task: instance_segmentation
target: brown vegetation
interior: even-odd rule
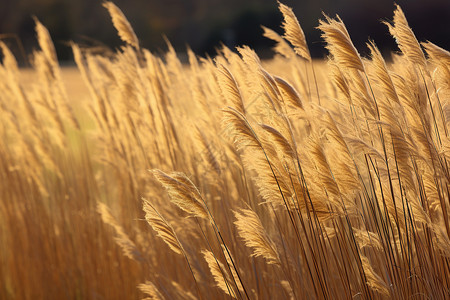
[[[67,93],[48,30],[36,19],[36,31],[41,50],[34,53],[35,84],[23,82],[14,57],[4,44],[0,44],[3,60],[0,70],[0,299],[222,299],[386,299],[448,299],[450,291],[449,156],[450,85],[449,52],[429,42],[419,45],[400,7],[396,7],[393,23],[387,24],[402,53],[393,54],[393,63],[386,64],[374,42],[367,43],[371,53],[369,60],[359,55],[341,18],[324,17],[319,26],[330,54],[326,65],[311,60],[303,32],[292,10],[280,3],[286,34],[282,37],[266,27],[265,35],[276,41],[277,58],[263,63],[253,51],[245,46],[236,53],[224,47],[215,59],[200,59],[188,50],[189,64],[182,66],[171,46],[163,59],[139,47],[139,41],[121,11],[110,2],[105,4],[125,45],[111,59],[83,51],[76,44],[72,45],[76,63],[90,95],[82,104],[83,114]]]

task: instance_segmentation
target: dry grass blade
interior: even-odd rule
[[[149,225],[157,232],[158,236],[162,238],[165,243],[169,246],[171,250],[178,254],[182,254],[184,252],[182,247],[172,227],[159,213],[148,201],[144,200],[143,209],[145,213],[145,218]]]
[[[122,40],[137,49],[139,49],[139,42],[137,37],[133,29],[128,21],[120,9],[113,3],[108,1],[103,4],[103,5],[108,11],[112,19],[113,24]]]
[[[311,58],[304,33],[296,17],[291,8],[279,2],[279,8],[282,13],[284,18],[283,27],[285,31],[284,37],[293,45],[296,53],[303,58],[311,62]]]
[[[257,257],[259,256],[265,258],[269,264],[280,264],[280,259],[276,249],[275,245],[268,235],[263,226],[257,214],[249,209],[244,209],[239,212],[236,211],[234,212],[236,220],[234,223],[236,225],[239,235],[244,241],[247,246],[253,249],[253,253],[252,255]]]

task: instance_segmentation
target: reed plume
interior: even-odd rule
[[[284,21],[282,25],[285,32],[284,36],[294,47],[296,53],[300,56],[308,61],[311,61],[311,57],[304,33],[296,17],[291,8],[279,2],[279,9],[283,15]]]
[[[143,209],[145,213],[145,218],[149,225],[157,232],[158,236],[162,238],[165,243],[169,246],[171,250],[178,254],[182,254],[184,251],[172,227],[159,213],[148,201],[144,200]]]
[[[422,43],[422,45],[425,49],[428,55],[436,62],[446,66],[450,65],[450,52],[434,44],[429,41]]]
[[[322,37],[327,44],[326,47],[329,51],[337,63],[344,69],[348,68],[358,70],[364,72],[364,66],[360,56],[353,44],[346,27],[338,15],[336,19],[332,19],[325,15],[325,20],[320,20],[319,23],[318,29],[323,32]]]
[[[263,227],[261,222],[257,214],[253,211],[249,209],[242,209],[240,212],[236,211],[234,212],[236,220],[234,223],[236,225],[239,235],[244,241],[247,247],[251,247],[253,251],[252,256],[265,258],[269,264],[280,264],[280,259],[275,246],[274,242],[272,241]]]
[[[161,300],[165,299],[153,283],[149,281],[144,282],[146,283],[142,283],[138,285],[139,290],[147,296],[145,299],[157,300]]]
[[[235,143],[238,148],[252,147],[256,147],[258,148],[262,147],[261,143],[253,129],[243,114],[231,107],[224,109],[224,116],[222,122],[225,128],[230,134],[233,138]]]
[[[167,174],[157,169],[151,171],[156,178],[163,186],[167,191],[171,201],[181,209],[193,216],[205,219],[208,219],[208,214],[199,191],[192,182],[185,174],[174,172]]]
[[[22,70],[5,44],[0,42],[0,234],[0,299],[102,298],[107,299],[229,299],[384,299],[448,299],[450,271],[449,172],[450,144],[448,140],[450,85],[449,52],[429,42],[422,43],[427,61],[399,6],[389,31],[397,38],[402,55],[392,54],[392,62],[385,60],[373,41],[368,43],[371,56],[361,59],[341,19],[324,17],[319,26],[330,53],[327,63],[311,59],[303,32],[291,8],[279,3],[284,19],[284,37],[264,27],[265,35],[276,42],[274,59],[262,60],[251,47],[243,46],[234,51],[224,46],[215,57],[201,58],[188,49],[189,62],[181,63],[173,46],[167,41],[168,51],[164,58],[140,47],[139,42],[126,18],[113,3],[104,3],[125,45],[115,51],[87,48],[71,43],[77,69],[60,68],[49,33],[36,18],[37,39],[41,48],[32,55],[33,66]],[[308,71],[302,66],[311,67],[320,101],[312,101]],[[81,121],[79,126],[70,126],[69,117]],[[222,128],[232,137],[225,139]],[[151,167],[154,178],[145,171]]]
[[[104,223],[109,225],[113,227],[117,236],[115,239],[116,242],[120,247],[125,255],[131,259],[138,261],[142,261],[143,259],[141,252],[138,249],[135,243],[128,236],[123,228],[116,220],[112,215],[108,207],[103,203],[99,202],[97,206],[97,210],[101,217]]]
[[[209,269],[215,280],[217,286],[224,292],[234,298],[237,298],[236,293],[232,286],[231,282],[232,282],[230,277],[226,270],[225,266],[220,262],[217,259],[211,251],[207,250],[202,250],[202,253],[206,262],[207,262]]]
[[[48,61],[52,66],[52,67],[56,67],[58,63],[58,61],[55,49],[49,33],[48,31],[36,17],[34,17],[35,25],[35,30],[37,34],[39,45]]]
[[[112,2],[107,1],[102,4],[108,11],[112,19],[113,24],[122,40],[137,49],[139,49],[139,42],[137,37],[132,27],[120,9]]]
[[[276,85],[281,94],[282,98],[284,102],[302,110],[304,109],[302,101],[299,94],[293,86],[283,79],[279,77],[275,76],[274,75],[274,80],[276,83]]]
[[[10,50],[6,45],[4,42],[0,41],[0,49],[2,50],[3,56],[3,66],[8,70],[12,72],[13,72],[14,76],[18,76],[19,69],[18,66],[17,62],[14,56]]]
[[[236,110],[243,115],[245,115],[245,110],[243,101],[242,96],[237,83],[230,71],[225,66],[221,65],[218,68],[218,72],[217,74],[219,85],[224,96],[224,98],[228,99]]]
[[[277,43],[276,44],[274,48],[275,52],[287,58],[291,58],[295,56],[295,53],[292,49],[290,45],[277,33],[275,31],[264,26],[262,26],[263,31],[263,35],[267,38],[272,40]]]
[[[393,24],[386,22],[383,24],[387,25],[391,34],[395,39],[400,49],[411,62],[420,66],[425,67],[426,63],[426,59],[414,34],[410,27],[402,10],[400,6],[396,4],[396,8],[394,12]]]

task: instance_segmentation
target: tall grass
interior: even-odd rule
[[[400,7],[396,6],[393,22],[387,24],[401,51],[392,54],[392,62],[387,64],[373,41],[368,42],[369,58],[360,57],[341,18],[324,17],[318,24],[330,55],[326,62],[312,61],[303,32],[291,8],[279,3],[284,19],[284,37],[265,27],[265,35],[277,42],[275,59],[262,62],[251,48],[221,49],[214,59],[197,57],[188,49],[189,64],[181,64],[171,44],[163,58],[141,48],[129,22],[113,3],[104,3],[122,40],[126,43],[111,57],[101,56],[72,43],[75,62],[90,94],[86,101],[78,101],[67,93],[49,33],[36,18],[35,23],[40,49],[33,54],[34,84],[24,83],[15,59],[4,43],[0,44],[3,55],[0,85],[0,299],[225,299],[444,299],[450,296],[449,152],[448,121],[450,117],[450,53],[430,42],[418,43]]]

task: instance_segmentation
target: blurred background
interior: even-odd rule
[[[133,27],[143,47],[155,52],[163,52],[166,47],[162,35],[167,36],[177,51],[184,52],[188,44],[198,55],[213,54],[221,42],[232,48],[241,45],[249,45],[264,57],[270,57],[271,42],[262,36],[261,24],[281,33],[282,17],[278,10],[276,0],[116,0],[112,1],[121,8]],[[99,49],[114,49],[121,44],[107,12],[102,6],[102,0],[0,0],[0,38],[5,41],[22,63],[37,45],[32,16],[36,16],[48,29],[54,41],[60,60],[65,61],[73,59],[67,41],[72,41]],[[385,25],[381,24],[380,20],[392,20],[395,3],[391,0],[316,0],[312,1],[292,0],[284,0],[283,3],[293,8],[304,31],[313,56],[321,58],[326,55],[319,31],[315,28],[323,12],[331,16],[339,14],[345,23],[356,46],[363,55],[367,53],[365,43],[369,38],[373,39],[384,53],[397,49]],[[450,0],[398,0],[397,2],[403,9],[409,22],[419,41],[429,40],[446,49],[450,49]]]

